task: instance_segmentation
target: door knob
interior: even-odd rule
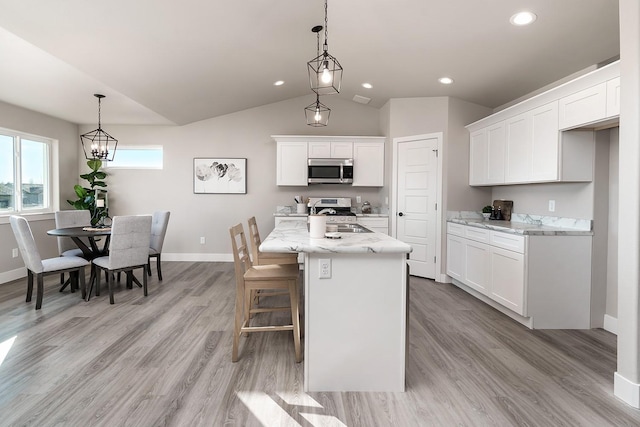
[[[403,212],[399,212],[398,215],[400,216],[404,216]]]

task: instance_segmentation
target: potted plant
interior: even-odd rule
[[[485,220],[490,218],[493,208],[491,205],[488,205],[482,208],[482,214]]]
[[[98,206],[96,199],[98,188],[106,188],[107,184],[103,180],[106,178],[107,174],[99,169],[102,167],[102,161],[98,159],[87,160],[87,165],[92,170],[88,173],[80,175],[80,178],[87,180],[89,184],[89,188],[76,184],[74,190],[79,200],[72,201],[67,199],[68,203],[78,210],[89,210],[91,214],[91,225],[96,225],[108,217],[108,208],[105,206]],[[106,190],[101,190],[105,192]]]

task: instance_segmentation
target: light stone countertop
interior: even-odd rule
[[[314,239],[310,238],[306,223],[298,221],[286,221],[275,228],[260,245],[260,252],[283,252],[296,253],[300,252],[311,253],[349,253],[353,254],[362,253],[409,253],[413,250],[411,246],[385,234],[376,232],[368,233],[341,233],[341,238],[337,239]]]
[[[449,218],[448,222],[509,233],[513,234],[543,236],[557,236],[561,235],[570,236],[589,236],[593,235],[593,231],[569,228],[557,227],[546,225],[521,222],[489,220],[470,218]]]

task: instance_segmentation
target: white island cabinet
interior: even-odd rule
[[[405,390],[405,377],[408,343],[408,275],[406,259],[412,247],[383,233],[342,233],[341,239],[311,239],[305,223],[290,221],[279,224],[260,245],[262,252],[304,252],[304,301],[305,307],[304,392],[362,392],[400,392]]]

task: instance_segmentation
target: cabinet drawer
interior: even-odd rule
[[[479,242],[486,243],[490,243],[490,230],[481,228],[466,226],[464,229],[465,233],[464,237]]]
[[[447,233],[453,235],[457,236],[464,237],[464,232],[465,226],[460,224],[452,223],[448,222],[450,223],[447,223]]]
[[[512,234],[503,232],[491,231],[491,238],[490,240],[492,245],[501,248],[513,251],[520,253],[524,253],[525,243],[525,236]]]
[[[356,222],[366,227],[388,227],[388,218],[384,217],[379,217],[377,218],[373,217],[361,218],[363,217],[358,217]]]

